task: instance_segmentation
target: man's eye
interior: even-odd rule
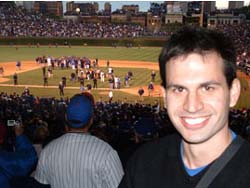
[[[205,91],[210,91],[214,90],[214,87],[207,85],[203,87]]]
[[[177,87],[173,89],[174,92],[178,92],[179,93],[184,91],[184,88],[182,87]]]

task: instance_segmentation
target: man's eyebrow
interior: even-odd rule
[[[208,81],[200,84],[200,87],[202,87],[210,85],[220,85],[222,84],[217,81],[211,80],[213,81]],[[185,89],[186,87],[182,85],[178,84],[170,84],[172,83],[166,85],[166,89],[173,88],[179,88],[180,87]]]
[[[166,89],[173,88],[177,88],[181,87],[182,88],[187,88],[185,86],[178,84],[167,84],[166,87]]]
[[[202,83],[201,82],[200,87],[202,87],[210,85],[218,85],[218,86],[222,84],[217,81],[209,81],[207,82]]]

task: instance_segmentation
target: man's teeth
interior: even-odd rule
[[[184,118],[184,121],[189,124],[197,124],[201,123],[207,119],[208,118]]]

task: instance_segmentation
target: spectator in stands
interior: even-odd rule
[[[39,120],[39,127],[38,125],[34,131],[33,143],[35,144],[33,144],[39,159],[40,154],[45,143],[47,138],[48,138],[49,134],[48,125],[44,122],[41,120]]]
[[[14,177],[19,176],[27,176],[32,170],[34,168],[37,161],[37,155],[35,150],[31,143],[23,133],[24,130],[22,125],[17,125],[13,124],[14,126],[12,132],[14,129],[15,141],[15,146],[14,144],[15,150],[13,151],[7,151],[2,147],[5,141],[6,141],[7,133],[7,129],[5,125],[1,122],[0,125],[0,143],[1,147],[0,152],[0,182],[1,188],[9,188],[9,180]]]
[[[80,91],[82,94],[85,90],[84,84],[83,86],[81,83],[80,87]]]
[[[22,95],[27,96],[31,95],[30,94],[30,90],[27,85],[26,87],[25,85],[25,88]]]
[[[88,92],[91,92],[92,86],[90,83],[86,85]]]
[[[152,140],[152,138],[156,138],[158,137],[157,132],[157,128],[156,123],[153,116],[148,112],[149,113],[145,113],[140,117],[138,119],[134,124],[135,130],[135,137],[136,137],[135,141],[138,142],[142,142],[142,143],[146,141],[147,140]]]
[[[102,130],[107,138],[109,145],[110,143],[119,154],[126,150],[131,152],[124,152],[126,153],[122,160],[125,165],[127,160],[138,145],[137,143],[135,147],[133,126],[136,121],[145,114],[146,110],[150,112],[146,114],[151,114],[156,122],[159,138],[176,132],[170,121],[165,108],[160,108],[160,113],[156,112],[159,105],[154,105],[139,103],[128,103],[128,98],[110,103],[100,98],[96,104],[94,122],[91,130],[91,134],[94,133],[96,128]],[[63,98],[57,99],[53,97],[45,97],[27,96],[20,95],[13,93],[9,95],[2,92],[0,95],[0,116],[2,120],[15,119],[17,114],[21,115],[23,120],[23,124],[25,127],[25,134],[35,143],[36,128],[40,127],[40,123],[33,123],[41,120],[48,123],[49,137],[43,145],[47,144],[50,141],[60,136],[64,133],[65,113],[65,109],[68,102],[68,98]],[[248,138],[248,131],[247,127],[249,124],[250,114],[250,110],[242,109],[230,109],[230,126],[232,130],[246,138]],[[120,122],[124,120],[124,115],[127,115],[127,128],[123,131],[123,126]],[[17,186],[21,188],[26,186]],[[100,135],[99,133],[94,135]],[[150,139],[146,140],[150,142]]]
[[[118,187],[118,185],[123,175],[123,171],[122,166],[116,151],[105,142],[89,134],[89,130],[93,122],[94,102],[93,96],[87,92],[82,94],[78,94],[71,98],[70,102],[67,109],[67,118],[68,124],[66,128],[67,133],[59,138],[53,141],[41,152],[35,176],[35,179],[42,184],[50,184],[52,188],[55,187],[65,188],[74,187],[89,187],[112,188]]]
[[[1,3],[0,8],[0,18],[1,20],[0,25],[1,29],[0,34],[3,37],[27,37],[25,36],[34,37],[64,37],[71,38],[69,37],[80,38],[84,37],[99,38],[132,38],[149,33],[151,32],[144,32],[144,28],[139,24],[122,24],[100,23],[92,23],[74,22],[71,20],[57,20],[49,17],[41,13],[36,13],[25,10],[23,7],[19,7],[9,3]],[[72,45],[65,39],[64,45],[69,47]],[[41,45],[37,42],[37,49]],[[16,46],[16,47],[18,51],[18,46]],[[13,11],[15,13],[13,16]]]
[[[173,124],[179,133],[165,138],[141,148],[132,158],[128,164],[123,180],[119,187],[197,187],[217,187],[249,187],[250,181],[250,172],[241,170],[250,168],[250,144],[234,133],[229,127],[229,108],[236,104],[240,94],[240,82],[236,77],[236,55],[234,45],[230,38],[216,31],[199,28],[183,28],[169,39],[162,51],[159,57],[160,72],[163,86],[166,90],[165,98],[168,114]],[[220,170],[219,165],[225,165]],[[231,154],[232,158],[226,158]],[[232,150],[236,151],[233,155]],[[211,178],[205,179],[206,176]],[[214,178],[210,175],[215,175]]]

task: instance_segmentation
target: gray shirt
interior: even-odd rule
[[[41,153],[36,171],[35,178],[37,181],[43,184],[50,184],[52,188],[117,188],[124,173],[124,172],[119,158],[116,151],[108,144],[96,137],[82,133],[68,133],[55,140],[45,147]]]

